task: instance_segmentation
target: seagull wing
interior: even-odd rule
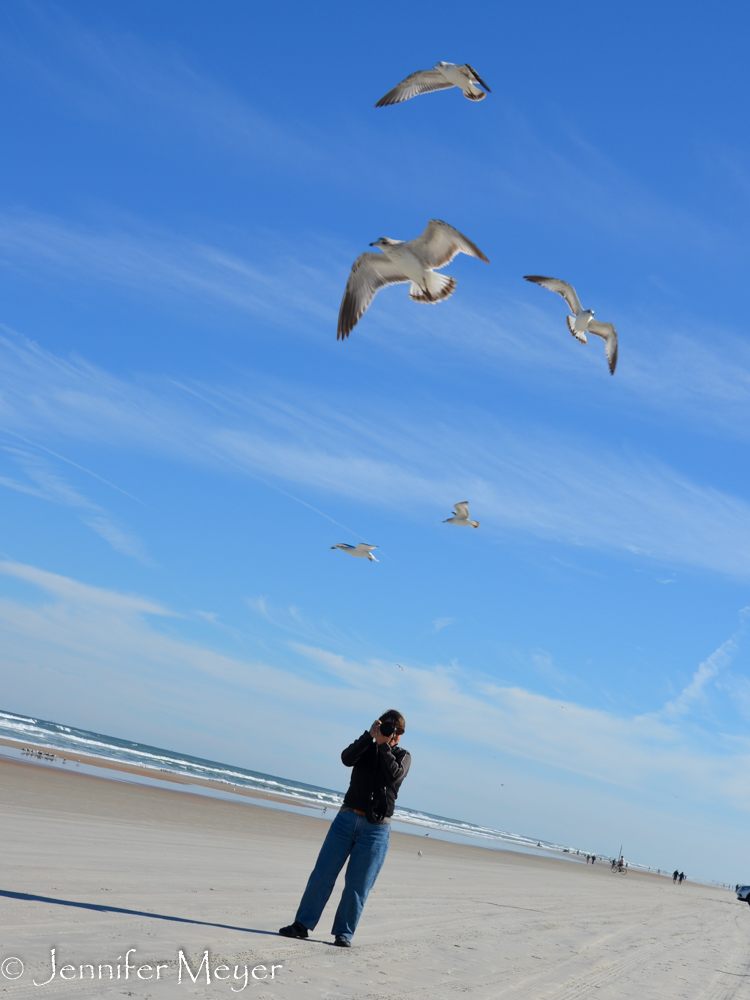
[[[614,374],[618,358],[618,338],[616,329],[613,324],[601,322],[593,319],[589,322],[588,331],[591,333],[601,337],[605,340],[605,347],[610,373]]]
[[[538,284],[562,296],[568,305],[573,315],[577,315],[583,310],[575,290],[572,285],[558,279],[542,276],[532,275],[530,276],[524,276],[525,280]]]
[[[359,256],[353,264],[342,301],[338,321],[337,340],[346,338],[368,308],[377,291],[387,285],[409,281],[396,264],[383,255],[367,252]]]
[[[448,224],[440,220],[430,220],[425,230],[420,236],[409,242],[411,247],[429,268],[441,268],[450,262],[457,254],[462,252],[489,263],[487,258],[476,245],[457,230]]]
[[[417,71],[409,76],[390,91],[376,103],[375,107],[381,107],[400,103],[419,95],[443,89],[448,89],[454,86],[439,70],[431,69],[432,70]]]
[[[473,67],[468,64],[465,64],[466,69],[468,69],[474,79],[474,81],[484,88],[487,92],[491,93],[491,91],[487,84],[481,78]]]
[[[455,516],[464,519],[469,519],[468,501],[464,502],[461,502],[454,504]]]

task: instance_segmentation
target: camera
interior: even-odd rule
[[[379,729],[381,734],[386,737],[391,737],[397,730],[399,728],[397,724],[391,720],[380,723]]]

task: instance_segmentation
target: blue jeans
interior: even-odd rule
[[[390,824],[371,824],[366,818],[351,811],[338,813],[331,826],[321,848],[316,864],[310,876],[295,918],[310,930],[314,929],[331,894],[338,876],[348,857],[343,894],[334,918],[332,934],[351,940],[361,915],[367,897],[383,865],[389,844]]]

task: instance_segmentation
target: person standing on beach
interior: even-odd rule
[[[679,875],[679,870],[675,870],[673,873],[673,883],[677,883],[677,882]]]
[[[342,752],[341,759],[345,766],[353,768],[350,785],[341,808],[330,827],[304,892],[293,923],[279,929],[281,936],[307,939],[309,930],[314,930],[333,890],[337,878],[348,858],[343,894],[333,921],[334,945],[349,948],[368,895],[383,865],[389,844],[390,825],[399,789],[409,770],[411,759],[409,752],[397,745],[405,730],[405,721],[400,712],[390,709],[374,722],[370,728]]]

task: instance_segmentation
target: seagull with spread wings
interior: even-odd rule
[[[605,349],[610,372],[614,374],[618,358],[618,342],[617,331],[612,323],[606,323],[594,320],[594,310],[584,310],[573,286],[562,280],[538,275],[524,276],[525,280],[535,283],[552,291],[564,298],[572,314],[566,317],[567,326],[572,335],[581,343],[587,344],[587,332],[602,338],[605,342]]]
[[[359,543],[356,547],[346,543],[340,543],[330,547],[333,549],[339,549],[354,557],[367,558],[368,560],[378,562],[371,551],[379,546],[370,545],[366,543]]]
[[[406,242],[383,237],[369,245],[381,248],[382,254],[366,252],[360,255],[353,264],[342,301],[338,321],[337,339],[345,340],[366,311],[379,289],[392,284],[411,282],[409,292],[411,299],[417,302],[433,304],[449,297],[457,286],[454,278],[436,274],[433,270],[445,267],[459,252],[490,262],[476,245],[450,225],[440,220],[431,220],[421,236]]]
[[[448,523],[460,526],[470,526],[477,529],[480,525],[479,522],[470,519],[468,505],[468,501],[454,503],[454,514],[451,518],[444,520],[444,523]]]
[[[397,104],[422,94],[455,87],[460,88],[467,99],[474,101],[482,101],[487,94],[474,84],[479,84],[486,91],[491,93],[490,89],[469,64],[458,65],[441,61],[433,69],[414,72],[378,101],[375,107],[380,107]]]

